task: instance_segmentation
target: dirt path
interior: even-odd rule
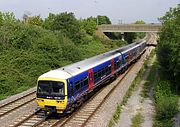
[[[145,99],[140,96],[143,86],[143,85],[145,82],[152,66],[152,64],[151,64],[145,72],[142,78],[142,81],[140,82],[135,90],[132,94],[132,95],[128,100],[127,104],[123,107],[123,111],[121,113],[119,122],[114,126],[119,127],[130,127],[132,123],[132,118],[139,113],[141,114],[143,119],[143,123],[140,125],[143,127],[152,127],[153,123],[153,116],[155,111],[152,99],[151,97],[149,98],[145,98]],[[152,62],[152,63],[154,62],[156,57],[153,57]]]

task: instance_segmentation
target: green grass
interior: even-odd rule
[[[131,120],[132,120],[132,124],[131,127],[141,127],[141,125],[144,121],[143,116],[139,113],[135,115]]]
[[[145,98],[149,97],[148,93],[149,93],[152,86],[155,81],[155,77],[157,69],[156,71],[156,66],[154,63],[151,69],[150,72],[151,73],[149,73],[145,83],[143,85],[143,89],[141,93],[141,96]]]
[[[149,93],[153,83],[154,83],[154,79],[156,74],[157,69],[156,71],[157,61],[153,62],[155,63],[152,63],[153,64],[149,74],[148,75],[148,76],[145,83],[143,85],[143,89],[141,93],[141,96],[145,98],[148,97],[148,93]],[[144,68],[147,69],[150,63],[151,64],[151,62],[155,54],[155,49],[153,49],[151,53],[150,54],[150,55],[147,60],[146,60],[144,64]]]

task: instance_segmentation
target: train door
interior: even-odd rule
[[[114,72],[114,59],[112,59],[111,62],[111,73],[113,76]]]
[[[89,86],[88,87],[89,91],[92,91],[94,87],[94,81],[93,70],[91,68],[89,71],[88,69],[88,74]]]

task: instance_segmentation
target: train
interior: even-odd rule
[[[104,83],[123,73],[131,64],[139,59],[141,55],[145,52],[146,48],[146,40],[142,40],[128,45],[93,57],[83,60],[82,61],[65,66],[58,69],[52,70],[39,76],[37,83],[36,102],[39,108],[45,112],[46,114],[54,112],[59,114],[70,113],[80,105],[83,103],[86,98],[94,92],[99,87],[104,85]]]

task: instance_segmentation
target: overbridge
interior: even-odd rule
[[[160,32],[162,25],[160,24],[122,24],[116,25],[108,24],[104,24],[102,25],[98,25],[97,28],[99,30],[102,32],[123,32],[121,33],[128,32]]]

